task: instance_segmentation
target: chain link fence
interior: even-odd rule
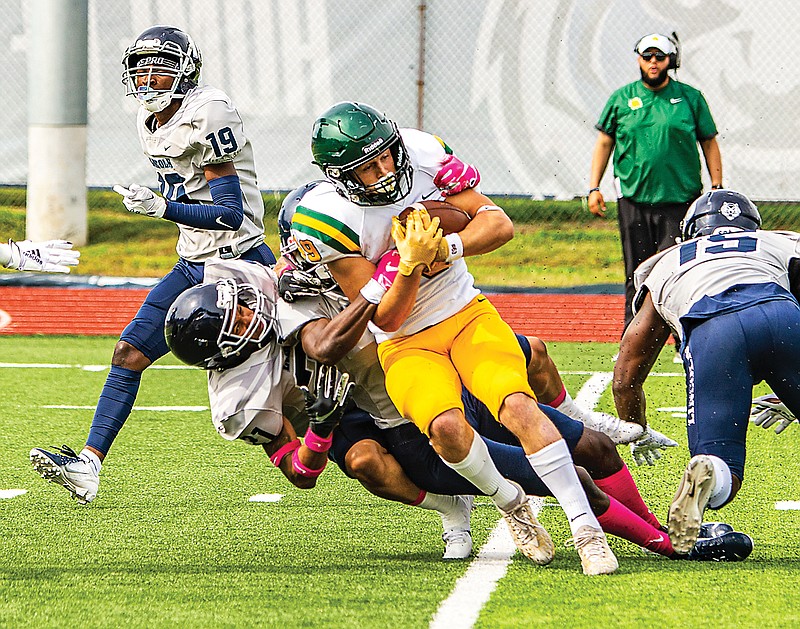
[[[800,8],[786,0],[718,0],[712,3],[686,0],[667,3],[633,0],[337,0],[89,0],[88,184],[92,189],[133,182],[156,186],[155,175],[139,151],[134,125],[136,104],[124,97],[120,77],[122,52],[144,28],[157,23],[173,24],[191,33],[204,55],[203,80],[228,92],[239,108],[254,145],[261,189],[272,191],[288,190],[320,174],[310,162],[309,138],[313,118],[337,100],[357,100],[375,105],[403,126],[418,126],[443,137],[461,157],[480,165],[484,192],[527,200],[515,213],[518,219],[560,220],[586,216],[579,199],[586,192],[597,117],[612,90],[639,77],[633,45],[645,32],[679,32],[684,60],[678,78],[703,90],[717,123],[726,184],[762,201],[766,226],[800,229],[800,212],[794,202],[800,200],[800,128],[793,111],[800,80],[780,48],[794,41],[800,25]],[[27,76],[28,27],[35,18],[24,0],[0,2],[0,65],[4,78],[4,116],[0,124],[0,185],[7,186],[2,202],[23,205],[26,180]],[[610,165],[602,184],[606,198],[614,197]],[[90,204],[101,203],[102,195],[89,195]]]

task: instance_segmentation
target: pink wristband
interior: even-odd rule
[[[327,452],[330,448],[332,443],[332,434],[325,438],[322,437],[313,432],[311,428],[309,427],[304,437],[304,445],[314,452],[321,453]]]
[[[294,439],[277,450],[270,458],[271,462],[277,467],[279,467],[282,461],[288,453],[295,452],[301,445],[299,439]]]
[[[314,470],[308,467],[299,459],[298,450],[296,449],[292,454],[292,466],[295,472],[304,477],[309,478],[317,478],[323,471],[327,464],[327,458],[320,469]]]

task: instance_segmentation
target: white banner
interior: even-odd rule
[[[156,23],[174,24],[190,33],[203,51],[203,80],[227,91],[240,109],[255,149],[261,188],[286,190],[320,175],[311,162],[309,144],[312,122],[321,111],[341,99],[370,103],[404,126],[417,126],[420,16],[425,16],[424,130],[439,134],[462,157],[479,165],[485,192],[568,198],[585,193],[597,119],[611,91],[639,77],[633,45],[643,33],[677,31],[683,44],[683,62],[678,78],[704,91],[719,129],[725,183],[759,200],[800,200],[800,132],[792,114],[800,76],[785,56],[800,27],[800,8],[787,0],[730,0],[715,4],[689,0],[659,4],[645,0],[382,0],[161,0],[157,3],[134,0],[89,0],[89,73],[88,185],[97,186],[136,182],[155,186],[154,174],[138,149],[134,125],[136,104],[123,96],[121,54],[142,30]],[[0,5],[0,66],[7,81],[0,130],[0,184],[26,184],[27,26],[33,18],[23,0],[8,0]],[[614,195],[609,172],[602,185],[607,196]]]

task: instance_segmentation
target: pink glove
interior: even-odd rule
[[[480,181],[480,175],[476,168],[472,165],[466,164],[454,155],[447,155],[442,162],[441,167],[434,179],[434,184],[440,189],[445,197],[457,194],[467,189],[476,187]]]
[[[399,271],[400,254],[395,248],[382,255],[378,262],[376,270],[372,278],[382,286],[384,290],[388,290],[394,281]]]

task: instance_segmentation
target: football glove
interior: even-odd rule
[[[751,422],[767,430],[774,426],[774,430],[776,434],[780,434],[793,423],[798,420],[779,398],[773,394],[769,394],[756,398],[753,402],[750,417]]]
[[[123,203],[128,211],[153,217],[163,218],[167,205],[166,200],[162,197],[157,195],[148,188],[136,184],[132,184],[127,188],[120,185],[114,185],[113,190],[123,196]]]
[[[466,189],[474,188],[480,183],[480,175],[477,169],[472,164],[466,164],[454,155],[447,155],[442,161],[440,169],[434,179],[434,184],[442,191],[442,195],[446,197],[454,195],[459,193]]]
[[[392,218],[392,225],[391,234],[395,242],[400,258],[399,265],[399,273],[406,276],[410,276],[416,267],[422,265],[429,269],[435,258],[442,238],[442,231],[439,227],[439,218],[435,217],[432,221],[426,210],[414,210],[409,213],[404,226],[396,216]]]
[[[309,420],[309,427],[318,437],[327,438],[339,423],[345,411],[350,395],[355,383],[350,381],[349,374],[339,371],[335,366],[321,365],[317,375],[314,394],[310,392],[307,387],[301,387],[305,398],[305,407]]]
[[[287,302],[291,303],[298,299],[316,297],[322,294],[322,281],[317,277],[311,274],[296,268],[287,268],[279,277],[278,288],[280,296]]]
[[[73,243],[63,240],[56,240],[37,242],[27,240],[16,242],[9,238],[8,245],[10,252],[9,260],[6,264],[7,268],[25,271],[33,271],[59,273],[70,273],[70,267],[77,266],[79,262],[80,252],[72,249]]]
[[[664,450],[668,447],[675,447],[679,444],[668,437],[648,426],[644,436],[630,444],[630,449],[634,462],[639,466],[646,464],[652,466],[663,456]]]

